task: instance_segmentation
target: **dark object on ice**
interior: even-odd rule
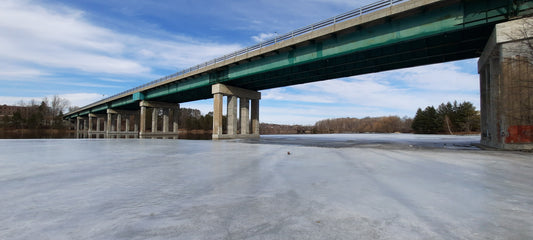
[[[287,155],[290,155],[292,153],[288,152],[287,151]]]

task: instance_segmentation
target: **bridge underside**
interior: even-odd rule
[[[248,89],[259,90],[274,88],[325,80],[359,75],[418,66],[466,59],[479,57],[487,40],[492,32],[492,27],[483,26],[469,29],[469,31],[461,31],[451,32],[435,35],[422,39],[416,39],[358,52],[334,57],[327,59],[263,73],[232,80],[230,84]]]

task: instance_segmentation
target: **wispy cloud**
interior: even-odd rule
[[[60,97],[66,99],[70,102],[71,106],[84,106],[91,103],[107,97],[108,96],[100,94],[94,93],[70,93],[72,94],[67,94],[57,95]],[[32,101],[39,103],[45,98],[52,99],[54,95],[47,95],[40,97],[28,97],[6,96],[0,96],[0,103],[4,104],[13,105],[18,105],[21,101],[27,104]]]
[[[189,37],[162,32],[157,37],[136,35],[131,33],[118,32],[98,25],[90,21],[85,12],[58,4],[24,0],[6,0],[0,2],[0,84],[8,82],[35,82],[39,83],[88,87],[95,91],[111,94],[103,89],[117,87],[104,83],[126,78],[131,79],[121,88],[129,88],[155,79],[160,76],[169,74],[239,49],[241,44],[221,44],[207,40],[200,40]],[[9,95],[4,90],[0,89],[0,95]],[[57,89],[59,95],[66,90]]]
[[[61,97],[69,100],[72,106],[85,106],[92,103],[100,100],[108,96],[96,93],[68,93],[70,94],[66,94],[58,95]]]
[[[208,42],[204,42],[184,37],[174,37],[167,39],[157,39],[120,33],[95,25],[84,18],[84,12],[66,7],[39,5],[35,3],[22,0],[8,0],[0,2],[0,31],[4,34],[0,34],[0,62],[17,62],[21,64],[33,64],[39,66],[73,69],[95,73],[126,74],[140,74],[150,72],[152,66],[163,67],[182,67],[191,66],[235,50],[242,46],[235,44],[226,45]]]
[[[3,33],[0,38],[0,61],[7,61],[53,67],[75,69],[88,72],[119,73],[141,73],[149,70],[135,62],[123,57],[109,55],[122,53],[125,47],[123,43],[118,42],[116,34],[108,30],[94,26],[84,21],[82,12],[66,8],[52,10],[24,1],[15,1],[8,0],[0,2],[0,31]]]
[[[256,42],[261,42],[274,38],[276,35],[276,33],[260,33],[259,35],[253,36],[252,35],[252,39]]]
[[[470,101],[479,108],[479,96],[478,75],[460,71],[466,64],[475,69],[475,61],[466,60],[458,62],[425,66],[345,78],[299,85],[278,89],[274,89],[263,91],[263,101],[272,107],[263,108],[261,113],[263,118],[275,122],[292,123],[291,119],[307,119],[312,121],[306,123],[311,124],[320,119],[335,117],[357,117],[390,115],[413,116],[418,107],[435,106],[446,101]]]

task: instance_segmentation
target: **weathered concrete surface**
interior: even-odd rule
[[[315,147],[280,144],[248,144],[237,141],[127,140],[0,140],[0,239],[487,239],[533,239],[533,162],[531,153],[482,151],[478,150],[427,149],[423,147],[433,140],[424,137],[417,145],[417,136],[406,135],[411,148],[403,150],[382,143],[379,147]],[[437,146],[469,144],[474,139],[439,136],[433,139]],[[401,143],[403,135],[366,135],[374,142],[392,138]],[[339,138],[327,135],[325,140],[336,140],[340,144],[351,139],[362,142],[361,136],[344,135]],[[272,143],[288,137],[264,136],[260,139]],[[323,137],[297,138],[301,143],[312,142]]]
[[[503,23],[497,24],[478,63],[478,69],[480,76],[481,114],[482,143],[489,146],[507,149],[533,149],[533,28],[533,18],[526,18]]]

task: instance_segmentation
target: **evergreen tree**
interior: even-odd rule
[[[467,132],[473,131],[478,129],[479,127],[479,118],[477,117],[478,113],[472,103],[468,102],[463,102],[457,107],[456,112],[457,117],[456,118],[456,122],[460,130],[460,131]]]
[[[417,113],[413,122],[413,130],[417,133],[430,133],[447,132],[451,134],[454,132],[463,132],[480,131],[480,115],[473,104],[469,102],[464,102],[459,104],[455,100],[454,103],[448,102],[449,103],[439,105],[436,110],[432,107],[428,107],[424,110],[418,109]]]
[[[418,109],[413,122],[412,127],[416,134],[417,133],[432,134],[440,132],[443,129],[438,119],[439,118],[436,110],[433,106],[429,106],[424,110]]]

